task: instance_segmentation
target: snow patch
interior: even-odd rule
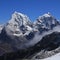
[[[55,55],[54,56],[43,59],[41,60],[60,60],[60,53],[59,53]]]

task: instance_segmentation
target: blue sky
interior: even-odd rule
[[[58,19],[60,19],[60,0],[0,0],[0,25],[2,23],[6,23],[7,21],[11,19],[12,12],[13,14],[14,12],[15,11],[20,12],[27,15],[32,21],[36,20],[37,17],[45,13],[49,12],[53,15]]]

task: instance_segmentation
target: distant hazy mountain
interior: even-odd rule
[[[26,58],[37,59],[46,58],[50,56],[54,55],[59,52],[60,52],[59,48],[60,46],[60,23],[56,18],[52,16],[49,12],[43,15],[38,17],[35,22],[32,23],[29,18],[29,17],[24,14],[18,12],[14,12],[12,15],[12,17],[6,24],[2,26],[1,24],[0,27],[0,56],[4,57],[6,53],[6,58],[8,58],[9,56],[9,58],[13,59],[11,58],[15,59],[12,57],[14,56],[15,58],[15,55],[17,59],[18,57],[21,58]],[[10,56],[11,55],[9,54],[14,55],[11,57]],[[19,51],[19,55],[18,53]],[[7,56],[8,54],[8,57]]]

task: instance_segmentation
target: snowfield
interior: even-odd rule
[[[60,60],[60,53],[59,53],[55,55],[54,56],[43,59],[41,60]]]

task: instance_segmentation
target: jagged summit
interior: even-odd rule
[[[29,17],[28,17],[25,15],[21,13],[15,11],[12,15],[12,17],[10,21],[8,22],[11,23],[16,23],[16,22],[21,24],[19,25],[25,24],[23,25],[29,24],[30,20]]]
[[[42,28],[47,29],[51,29],[55,26],[60,24],[59,23],[56,18],[51,15],[51,13],[47,12],[49,13],[47,13],[43,15],[38,17],[36,21],[34,23],[36,28],[39,28],[39,30]]]
[[[44,14],[43,15],[38,17],[39,19],[46,18],[51,18],[49,17],[56,18],[49,12]]]
[[[40,18],[47,17],[45,18],[49,17],[53,17],[53,15],[49,12],[44,14],[43,15],[38,17],[39,18]]]
[[[12,17],[6,25],[5,28],[8,34],[10,31],[10,33],[13,32],[15,34],[13,35],[20,34],[18,35],[25,33],[27,32],[25,31],[31,31],[32,29],[31,25],[32,25],[31,21],[30,20],[28,16],[27,18],[27,16],[23,14],[18,12],[14,12],[12,15]]]
[[[19,12],[15,11],[12,15],[19,15],[23,16],[26,15]]]
[[[48,17],[51,17],[52,16],[50,12],[46,13],[42,16]]]

